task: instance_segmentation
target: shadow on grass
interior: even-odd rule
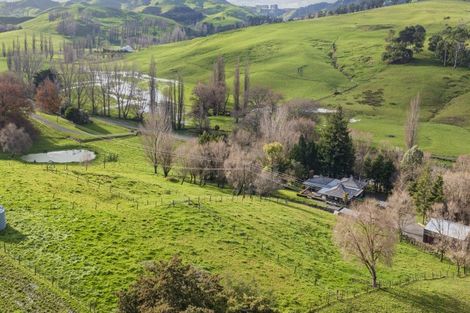
[[[427,292],[422,290],[418,293],[414,293],[407,288],[400,290],[385,290],[384,292],[398,301],[404,303],[406,303],[415,308],[417,312],[439,313],[464,312],[468,312],[469,307],[465,308],[466,304],[459,299],[450,295],[437,292]]]
[[[87,125],[75,125],[76,128],[85,132],[95,135],[105,135],[112,134],[112,132],[93,122]]]
[[[419,59],[415,59],[411,62],[406,65],[411,66],[436,66],[444,68],[444,67],[440,61],[436,59],[430,58],[425,58],[421,59],[421,58]]]
[[[0,231],[0,242],[9,243],[7,244],[19,243],[27,238],[27,236],[23,234],[14,228],[7,224],[7,227],[2,231]]]

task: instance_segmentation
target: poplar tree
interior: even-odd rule
[[[151,112],[155,112],[156,104],[157,83],[156,82],[157,78],[156,77],[157,73],[156,64],[154,57],[152,56],[150,61],[149,72],[150,79],[149,82],[149,88],[150,100],[149,104]]]
[[[248,107],[250,95],[250,65],[248,59],[245,63],[244,76],[244,85],[243,104],[243,110],[246,114]]]
[[[235,122],[238,123],[240,114],[240,59],[238,58],[235,68],[234,79],[234,89],[233,93],[234,103],[233,113],[235,118]]]

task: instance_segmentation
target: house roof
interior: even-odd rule
[[[466,240],[470,235],[470,226],[462,225],[464,224],[457,223],[442,219],[431,218],[431,219],[426,226],[425,230],[446,236],[452,238],[460,240]]]
[[[356,179],[352,177],[348,177],[350,178],[343,178],[341,181],[342,184],[348,188],[355,189],[363,189],[367,186],[367,182],[366,182],[359,180]]]
[[[319,194],[331,197],[342,199],[344,198],[345,194],[347,194],[349,199],[352,199],[360,195],[363,191],[363,189],[348,188],[345,184],[341,183],[340,183],[335,186],[331,187],[323,188],[318,191]]]
[[[134,50],[130,45],[126,45],[126,46],[120,48],[121,51],[130,52],[134,52]]]
[[[353,178],[354,177],[344,178],[340,180],[332,178],[321,176],[315,176],[304,182],[305,186],[319,189],[318,194],[341,199],[344,198],[344,194],[348,194],[349,199],[352,199],[360,195],[367,183]]]
[[[332,187],[341,182],[337,179],[332,178],[323,176],[315,176],[302,183],[305,185],[309,187],[319,188]]]

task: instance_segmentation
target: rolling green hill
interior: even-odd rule
[[[263,291],[272,291],[282,312],[304,312],[308,309],[326,303],[327,295],[338,290],[351,293],[366,290],[368,283],[368,275],[364,268],[353,262],[344,261],[332,241],[332,228],[335,222],[334,215],[307,206],[273,198],[232,197],[231,190],[185,183],[153,175],[152,167],[147,164],[136,137],[101,141],[79,145],[66,135],[41,124],[37,124],[42,136],[31,152],[78,148],[86,148],[97,152],[99,158],[87,167],[78,164],[49,167],[38,164],[27,164],[0,153],[0,178],[1,204],[6,207],[9,228],[0,235],[0,242],[6,243],[8,253],[31,267],[38,266],[45,277],[54,278],[58,285],[72,290],[72,295],[87,305],[96,301],[98,312],[110,312],[116,305],[115,292],[129,285],[140,272],[145,261],[164,259],[178,253],[188,262],[222,276],[249,282],[255,280]],[[380,280],[385,282],[454,270],[453,266],[402,242],[398,247],[393,267],[379,269]],[[107,153],[118,153],[118,162],[102,164]]]
[[[320,99],[324,106],[342,105],[358,122],[351,125],[355,129],[372,133],[375,142],[402,146],[403,126],[407,105],[419,92],[423,98],[421,120],[420,145],[425,149],[436,154],[451,155],[470,153],[470,130],[468,122],[468,110],[465,100],[469,88],[470,70],[446,68],[439,65],[427,51],[417,55],[417,59],[409,65],[386,65],[380,60],[389,30],[399,30],[409,25],[422,24],[430,36],[448,25],[465,24],[470,23],[470,16],[466,13],[470,8],[470,2],[451,0],[438,1],[430,0],[344,15],[327,17],[318,19],[252,27],[184,42],[154,47],[129,56],[128,60],[141,64],[144,70],[152,54],[157,59],[161,76],[169,76],[176,70],[182,72],[189,85],[208,78],[214,59],[219,55],[223,55],[228,65],[228,76],[230,80],[237,57],[250,58],[253,84],[270,86],[283,93],[286,98],[307,98]],[[379,107],[361,104],[364,91],[375,91],[383,89],[384,101]],[[337,47],[337,61],[339,70],[333,67],[328,55],[334,42]]]

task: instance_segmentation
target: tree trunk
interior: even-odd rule
[[[371,278],[371,283],[373,288],[377,288],[377,276],[375,268],[370,268]]]
[[[154,166],[154,174],[157,174],[157,167],[159,166],[155,165]]]

